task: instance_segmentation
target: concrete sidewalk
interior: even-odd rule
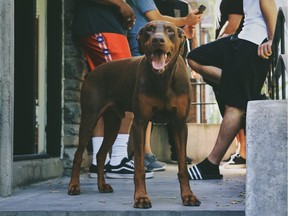
[[[67,195],[67,191],[69,178],[65,177],[32,185],[26,188],[16,189],[11,197],[7,198],[0,198],[0,216],[63,216],[73,215],[90,216],[101,215],[118,216],[143,215],[147,216],[152,215],[163,216],[161,215],[178,216],[183,215],[212,216],[233,216],[245,216],[245,187],[246,169],[221,169],[221,173],[225,176],[222,180],[190,181],[191,187],[193,191],[202,202],[200,207],[187,207],[182,205],[180,194],[180,189],[177,177],[177,166],[168,164],[166,171],[154,173],[154,178],[146,180],[146,184],[148,193],[152,202],[152,209],[134,209],[133,204],[134,184],[132,179],[106,179],[112,186],[115,192],[108,194],[99,193],[96,184],[96,179],[91,179],[84,175],[81,176],[81,196],[71,196]]]

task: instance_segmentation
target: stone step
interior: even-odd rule
[[[287,215],[288,202],[287,195],[288,186],[287,183],[287,161],[288,155],[287,150],[288,146],[287,125],[288,100],[267,100],[265,101],[254,101],[249,102],[247,112],[247,159],[246,163],[247,167],[246,194],[246,216],[283,216]]]
[[[245,216],[245,181],[246,169],[220,169],[225,178],[221,180],[195,181],[190,181],[192,190],[202,203],[199,207],[191,207],[183,206],[180,195],[180,189],[177,177],[177,165],[167,164],[166,171],[154,172],[154,178],[145,180],[148,193],[152,202],[152,208],[148,209],[137,209],[133,208],[133,202],[134,186],[133,179],[106,179],[107,183],[110,183],[115,192],[109,194],[99,193],[97,188],[96,179],[87,178],[87,174],[81,175],[81,195],[77,196],[69,196],[67,193],[69,178],[63,177],[53,180],[31,185],[28,187],[15,190],[12,197],[4,198],[0,198],[0,216],[9,216],[13,215],[22,216],[79,216],[106,216],[130,216],[134,215],[141,216],[162,216],[166,215],[175,216]]]

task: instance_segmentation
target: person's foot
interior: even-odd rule
[[[97,165],[91,164],[89,168],[89,177],[92,178],[97,178],[98,174],[97,173],[98,168]],[[107,168],[110,166],[109,163],[109,161],[104,167],[104,173],[105,173]]]
[[[245,159],[239,154],[237,154],[232,157],[231,158],[228,162],[223,165],[224,168],[229,169],[233,169],[246,168],[246,159]]]
[[[171,155],[170,162],[172,164],[178,164],[178,160],[176,155]],[[188,164],[192,164],[192,159],[187,156],[186,157],[186,163]]]
[[[156,156],[153,154],[145,154],[144,160],[144,164],[147,170],[158,171],[164,171],[166,168],[166,164],[162,162],[160,162],[158,161]]]
[[[207,158],[205,160],[188,168],[189,180],[205,180],[218,179],[222,179],[223,177],[224,176],[220,174],[219,165],[212,164]]]
[[[116,166],[109,165],[109,166],[106,171],[106,177],[108,178],[119,179],[117,178],[124,179],[129,179],[134,178],[134,161],[127,158],[123,158],[120,164]],[[152,178],[154,173],[151,171],[147,170],[146,172],[145,170],[145,178]]]
[[[238,155],[237,151],[236,153],[231,154],[229,158],[224,160],[221,161],[228,163],[226,162],[228,162],[232,159],[237,155]]]

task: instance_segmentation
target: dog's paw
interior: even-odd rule
[[[147,209],[152,207],[152,204],[148,196],[143,196],[141,197],[135,198],[134,204],[134,208],[142,208]]]
[[[98,188],[99,192],[104,193],[112,193],[113,191],[113,187],[112,189],[111,185],[105,183],[105,184],[98,185]]]
[[[80,187],[77,183],[76,185],[69,186],[68,193],[68,195],[80,195]]]
[[[186,206],[200,206],[201,202],[199,201],[195,195],[191,194],[190,195],[184,196],[182,197],[183,205]]]

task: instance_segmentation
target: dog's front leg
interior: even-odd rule
[[[173,127],[174,137],[177,151],[178,165],[178,177],[180,185],[181,195],[183,205],[188,206],[199,206],[200,204],[201,203],[193,193],[190,187],[187,169],[186,158],[187,135],[187,124],[184,122],[177,122],[179,123],[174,122]]]
[[[145,179],[144,158],[144,153],[145,137],[144,135],[146,130],[147,124],[142,122],[141,123],[134,121],[133,125],[132,126],[133,140],[134,150],[134,162],[135,166],[134,177],[134,183],[135,187],[134,196],[134,208],[151,208],[152,206],[151,202],[147,194],[146,187]]]

